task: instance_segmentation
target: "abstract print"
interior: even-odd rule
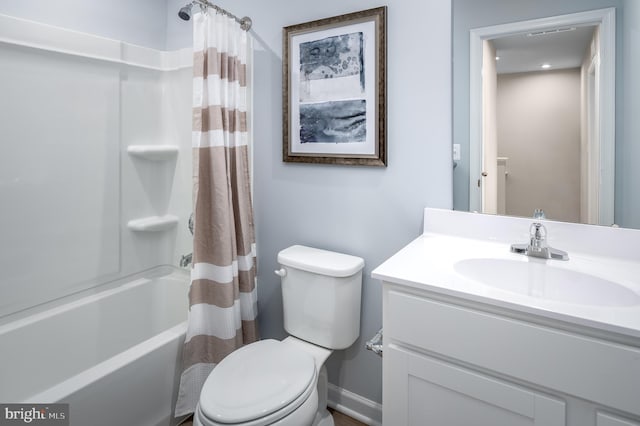
[[[364,58],[364,36],[362,32],[354,32],[301,43],[299,47],[300,61],[300,88],[299,92],[300,143],[360,143],[366,141],[365,67]]]

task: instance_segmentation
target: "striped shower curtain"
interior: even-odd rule
[[[256,316],[257,312],[255,243],[252,205],[247,120],[247,60],[251,50],[249,36],[234,19],[210,11],[193,16],[194,35],[193,126],[194,213],[195,221],[193,265],[189,295],[190,306],[187,333],[183,351],[183,368],[176,406],[175,415],[180,416],[194,411],[204,382],[214,366],[235,349],[258,339]]]

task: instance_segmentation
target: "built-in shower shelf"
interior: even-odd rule
[[[179,148],[175,145],[132,145],[127,148],[127,151],[130,155],[141,158],[154,161],[162,161],[172,159],[178,154]]]
[[[179,218],[173,215],[165,215],[163,216],[153,216],[136,219],[129,221],[127,225],[128,228],[133,231],[151,232],[164,231],[172,228],[177,225]]]

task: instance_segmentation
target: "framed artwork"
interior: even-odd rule
[[[288,162],[341,164],[352,165],[386,166],[386,6],[290,26],[283,28],[283,161]]]

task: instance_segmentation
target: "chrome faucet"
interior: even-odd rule
[[[188,253],[190,254],[182,255],[179,263],[180,267],[184,268],[191,264],[192,264],[193,257],[193,253]],[[188,228],[192,236],[194,235],[194,214],[193,211],[190,215],[188,222]]]
[[[567,252],[550,247],[547,243],[547,232],[546,228],[542,223],[534,222],[530,227],[530,240],[529,244],[511,244],[511,252],[529,256],[547,259],[569,260],[568,254]]]
[[[190,264],[192,263],[192,258],[193,254],[191,253],[187,254],[182,256],[179,265],[180,263],[180,267],[186,267]]]

